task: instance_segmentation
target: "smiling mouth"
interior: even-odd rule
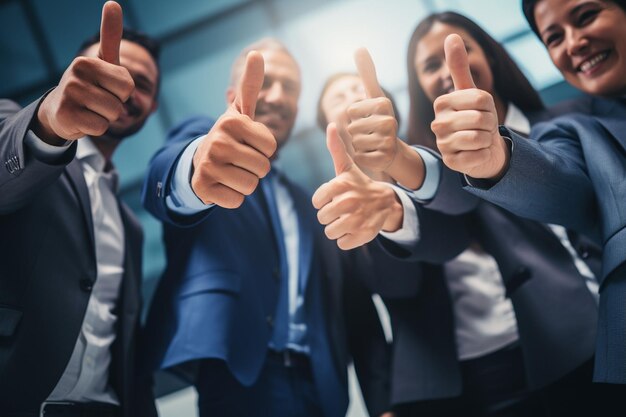
[[[586,60],[578,66],[577,71],[580,72],[586,73],[591,71],[595,68],[601,63],[603,62],[609,57],[610,53],[609,51],[604,51]]]

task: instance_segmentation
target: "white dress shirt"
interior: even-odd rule
[[[72,354],[63,374],[47,401],[101,402],[119,405],[119,401],[109,382],[109,369],[111,362],[111,346],[116,338],[115,325],[117,319],[114,310],[119,298],[119,293],[124,270],[123,266],[125,246],[124,229],[115,192],[117,187],[117,173],[113,170],[105,171],[105,159],[89,138],[81,138],[78,143],[76,158],[80,161],[88,190],[93,221],[97,268],[97,278],[92,289],[83,323]],[[26,139],[26,145],[31,151],[50,159],[66,151],[67,147],[55,147],[48,145],[29,132]]]

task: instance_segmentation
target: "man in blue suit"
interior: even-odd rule
[[[146,208],[163,222],[168,264],[152,304],[146,328],[151,369],[179,368],[189,372],[199,395],[200,416],[314,416],[337,417],[345,415],[348,406],[347,365],[352,357],[370,415],[382,415],[388,408],[388,347],[369,293],[354,276],[356,252],[341,255],[335,245],[324,237],[309,197],[271,164],[275,153],[288,139],[296,117],[301,75],[294,58],[283,45],[273,40],[263,40],[245,49],[233,65],[231,85],[227,91],[228,109],[216,122],[203,116],[190,119],[173,130],[165,146],[153,158],[142,196]]]
[[[603,244],[603,264],[600,286],[599,318],[594,377],[595,382],[626,384],[626,260],[626,182],[626,108],[624,98],[626,94],[626,6],[624,1],[585,2],[577,0],[523,0],[524,12],[532,28],[545,44],[553,62],[571,85],[592,96],[587,114],[575,114],[559,118],[547,124],[538,124],[531,134],[532,140],[527,140],[508,129],[497,126],[492,96],[475,88],[462,41],[458,36],[452,35],[446,40],[446,58],[457,91],[440,97],[435,104],[436,119],[433,126],[444,161],[449,167],[464,174],[467,190],[519,215],[549,223],[556,223],[598,238]]]

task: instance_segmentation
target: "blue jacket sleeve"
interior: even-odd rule
[[[175,213],[167,208],[166,198],[170,192],[171,183],[179,157],[194,139],[207,133],[215,122],[207,117],[197,116],[184,121],[170,131],[165,144],[153,157],[149,165],[148,172],[142,191],[142,201],[146,210],[163,222],[182,227],[190,227],[200,222],[209,215],[212,209],[188,216]]]
[[[502,207],[517,215],[542,222],[559,224],[592,237],[599,237],[599,211],[593,185],[588,175],[583,151],[577,133],[574,119],[560,118],[550,123],[537,124],[531,133],[532,140],[526,139],[505,128],[501,129],[501,134],[511,138],[512,142],[511,158],[507,172],[498,182],[469,185],[464,187],[477,196]]]

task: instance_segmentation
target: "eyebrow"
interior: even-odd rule
[[[570,18],[579,12],[579,10],[589,4],[595,4],[597,3],[592,1],[589,1],[582,3],[574,7],[569,11],[568,16]],[[555,23],[553,23],[542,31],[541,32],[542,38],[545,33],[556,30],[559,26]]]

